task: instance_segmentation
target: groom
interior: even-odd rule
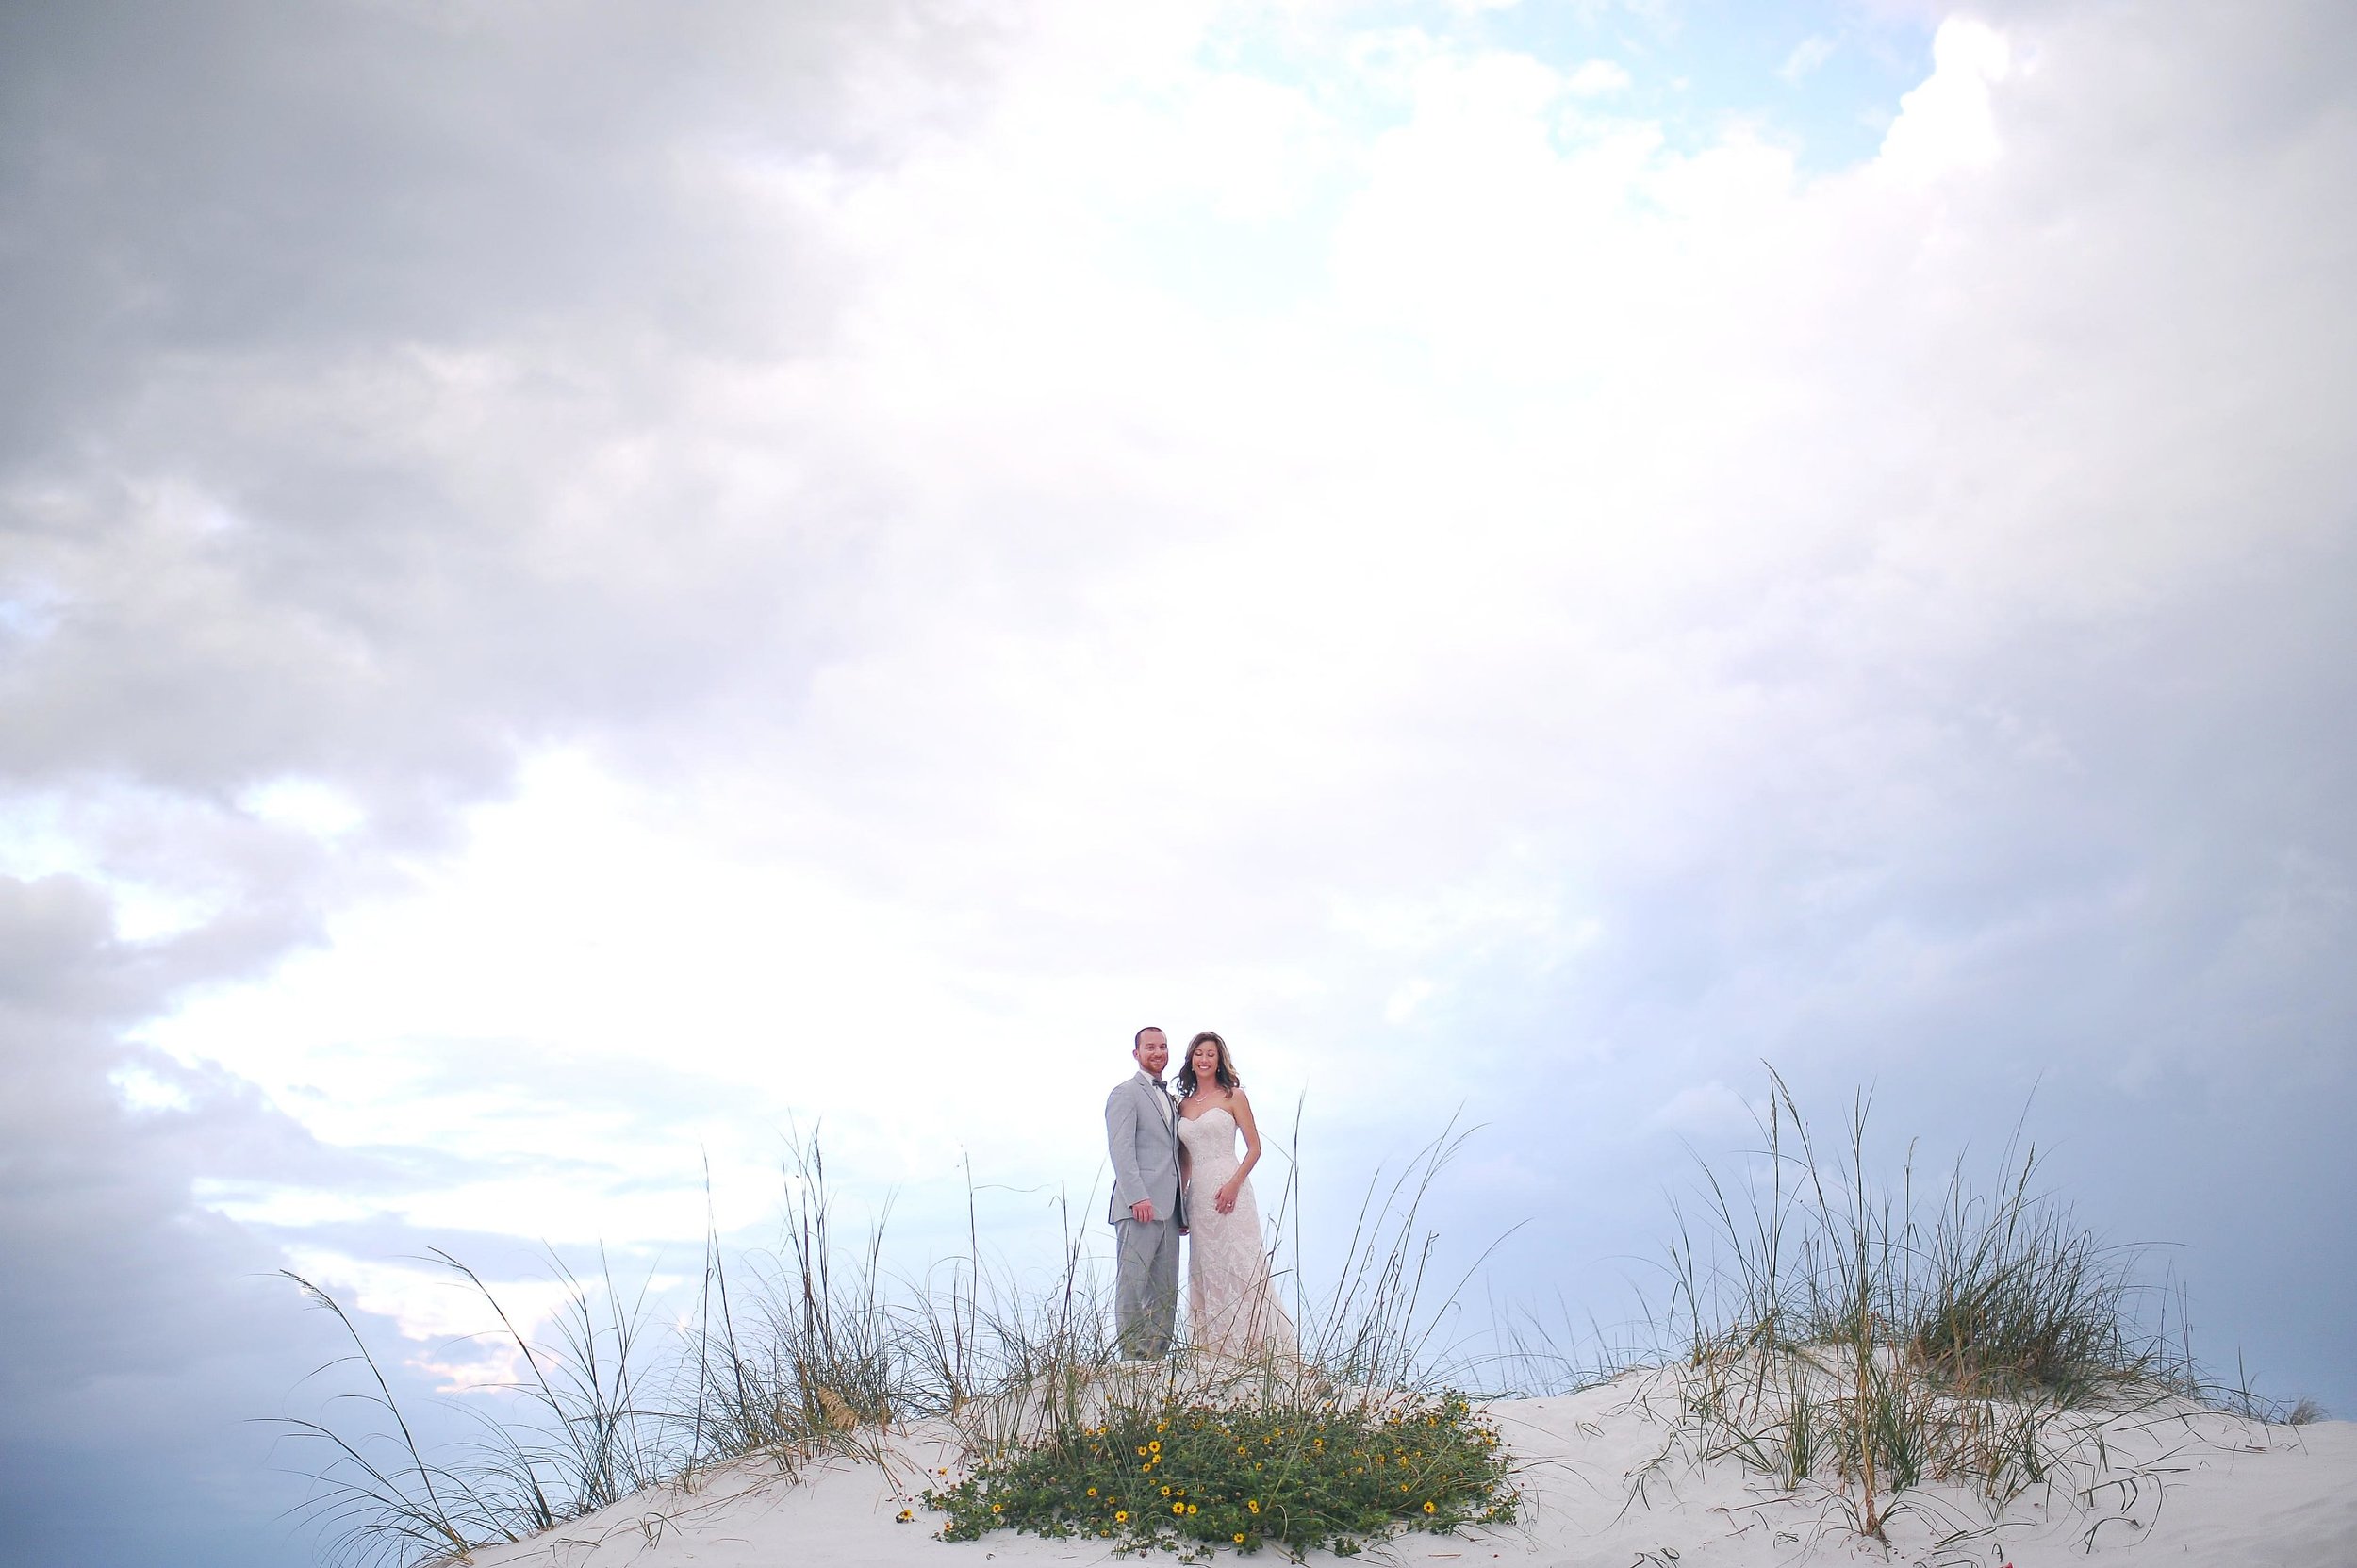
[[[1116,1322],[1120,1354],[1129,1360],[1159,1358],[1168,1354],[1175,1328],[1178,1273],[1179,1237],[1185,1233],[1186,1219],[1179,1181],[1176,1107],[1162,1078],[1170,1055],[1164,1032],[1149,1026],[1134,1035],[1132,1055],[1140,1070],[1113,1088],[1107,1099],[1106,1121],[1113,1180],[1109,1214],[1117,1236]]]

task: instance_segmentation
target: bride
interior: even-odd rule
[[[1248,1179],[1262,1151],[1257,1125],[1223,1037],[1207,1030],[1194,1036],[1178,1079],[1181,1180],[1189,1188],[1189,1335],[1195,1348],[1240,1361],[1292,1356],[1297,1351],[1295,1330],[1272,1287],[1257,1203]],[[1234,1148],[1240,1133],[1246,1151],[1240,1162]]]

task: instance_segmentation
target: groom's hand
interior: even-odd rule
[[[1131,1206],[1131,1213],[1134,1219],[1140,1224],[1152,1224],[1155,1218],[1153,1206],[1150,1199],[1137,1202]]]

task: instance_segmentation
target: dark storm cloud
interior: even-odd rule
[[[794,610],[792,585],[641,570],[663,552],[614,568],[556,538],[522,474],[566,466],[666,389],[642,349],[777,360],[822,332],[833,286],[826,260],[750,205],[712,199],[727,162],[826,152],[850,167],[925,129],[942,76],[978,40],[903,8],[438,8],[349,4],[318,8],[117,6],[11,8],[0,42],[0,328],[14,368],[0,407],[13,612],[4,767],[21,780],[102,769],[216,791],[290,767],[352,775],[410,797],[385,805],[431,818],[440,795],[493,788],[512,743],[597,713],[689,698],[725,638],[739,651]],[[429,427],[468,417],[463,372],[430,369],[473,355],[557,404],[559,422],[505,432],[503,449],[453,473]],[[683,516],[713,509],[707,493],[668,497]],[[684,520],[668,546],[692,557],[697,529]]]
[[[2333,717],[2357,709],[2357,512],[2347,422],[2357,327],[2341,277],[2357,260],[2348,193],[2357,157],[2346,82],[2317,60],[2348,52],[2347,12],[2282,6],[2202,17],[2025,8],[1997,119],[2003,178],[1958,190],[1879,265],[1857,264],[1794,375],[1833,401],[1792,420],[1743,406],[1764,430],[1710,491],[1689,509],[1728,523],[1713,542],[1731,555],[1767,539],[1812,540],[1626,634],[1665,670],[1660,712],[1685,712],[1697,735],[1676,768],[1600,780],[1579,730],[1627,731],[1503,682],[1488,725],[1452,686],[1467,790],[1527,833],[1534,901],[1558,907],[1555,930],[1436,959],[1410,1028],[1505,1153],[1456,1229],[1535,1213],[1508,1278],[1542,1299],[1570,1273],[1575,1300],[1659,1243],[1662,1187],[1684,1184],[1679,1135],[1710,1151],[1748,1142],[1740,1115],[1708,1120],[1703,1086],[1756,1099],[1769,1059],[1832,1121],[1858,1082],[1879,1083],[1883,1171],[1895,1178],[1919,1134],[1924,1170],[1965,1143],[1991,1154],[2021,1116],[2086,1216],[2118,1239],[2180,1243],[2153,1260],[2189,1282],[2203,1351],[2230,1377],[2238,1346],[2274,1389],[2348,1402],[2353,1368],[2327,1320],[2357,1285],[2357,1255],[2318,1197],[2357,1187],[2357,1157],[2337,1131],[2357,1109],[2357,731]]]
[[[1684,1143],[1711,1155],[1755,1144],[1740,1115],[1699,1119],[1677,1097],[1701,1082],[1757,1102],[1772,1062],[1829,1131],[1861,1082],[1876,1089],[1876,1171],[1939,1176],[1961,1152],[1986,1166],[2017,1130],[2047,1153],[2046,1179],[2113,1241],[2154,1244],[2146,1277],[2183,1283],[2213,1372],[2346,1403],[2349,1370],[2330,1323],[2357,1282],[2357,1262],[2322,1197],[2357,1189],[2357,1148],[2342,1134],[2352,1105],[2357,920],[2349,870],[2357,864],[2357,734],[2322,717],[2357,710],[2357,637],[2341,607],[2357,589],[2357,555],[2331,535],[2224,569],[2191,591],[2102,621],[2022,626],[2000,652],[1875,668],[1833,646],[1759,672],[1758,739],[1740,770],[1673,803],[1689,816],[1656,850],[1624,849],[1564,890],[1572,909],[1606,912],[1608,929],[1542,973],[1518,945],[1448,979],[1450,1000],[1422,1028],[1464,1083],[1516,1080],[1546,1093],[1471,1096],[1488,1150],[1561,1149],[1545,1167],[1510,1158],[1449,1214],[1454,1234],[1488,1234],[1501,1213],[1535,1215],[1498,1272],[1507,1293],[1542,1301],[1570,1275],[1573,1300],[1615,1323],[1625,1278],[1650,1282],[1668,1218],[1662,1195],[1690,1184]]]
[[[256,1479],[264,1450],[238,1427],[255,1384],[282,1386],[322,1344],[275,1312],[260,1280],[277,1263],[272,1248],[190,1203],[191,1180],[223,1170],[325,1172],[337,1162],[234,1080],[180,1071],[119,1040],[114,1032],[154,1009],[169,982],[153,957],[115,943],[104,897],[70,879],[0,883],[0,1065],[9,1089],[0,1105],[0,1320],[8,1353],[0,1358],[0,1463],[7,1464],[11,1561],[137,1560],[169,1520],[193,1527],[192,1560],[228,1560],[228,1552],[271,1540],[270,1514],[296,1498]],[[111,1070],[143,1065],[168,1075],[188,1103],[168,1115],[130,1111],[108,1081]]]
[[[34,882],[0,878],[0,1456],[11,1527],[0,1561],[144,1563],[168,1549],[175,1561],[251,1564],[307,1560],[316,1538],[304,1509],[313,1456],[265,1419],[282,1413],[312,1417],[351,1383],[331,1365],[351,1349],[326,1319],[299,1307],[278,1244],[295,1239],[365,1257],[409,1258],[439,1246],[471,1259],[493,1279],[535,1276],[534,1248],[507,1239],[375,1218],[306,1228],[295,1237],[236,1223],[191,1201],[194,1187],[332,1190],[359,1199],[498,1170],[498,1161],[458,1164],[414,1149],[327,1148],[243,1081],[216,1068],[188,1068],[119,1034],[160,1008],[176,983],[237,972],[211,932],[190,944],[117,942],[107,899],[75,878]],[[387,1354],[387,1368],[404,1397],[423,1405],[428,1382]],[[354,1307],[380,1354],[403,1344],[394,1324]],[[170,1104],[126,1103],[112,1079],[125,1072]],[[282,936],[252,945],[249,963],[279,952]],[[626,1247],[616,1253],[626,1272],[642,1262]]]
[[[697,200],[692,161],[716,151],[796,155],[818,146],[852,164],[925,127],[944,74],[983,40],[915,5],[460,7],[338,3],[289,12],[270,5],[12,7],[1,32],[7,336],[18,369],[6,407],[17,459],[105,437],[96,411],[136,395],[157,354],[331,352],[389,338],[459,344],[603,309],[721,351],[780,352],[823,318],[825,284],[812,274],[773,276],[767,311],[747,314],[735,262],[754,240],[772,261],[778,235],[744,230],[729,207]]]

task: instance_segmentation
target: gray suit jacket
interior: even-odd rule
[[[1142,1070],[1113,1088],[1106,1103],[1107,1136],[1114,1180],[1107,1215],[1113,1224],[1130,1218],[1130,1209],[1137,1201],[1151,1200],[1158,1220],[1176,1219],[1182,1228],[1187,1223],[1179,1178],[1176,1106]]]

